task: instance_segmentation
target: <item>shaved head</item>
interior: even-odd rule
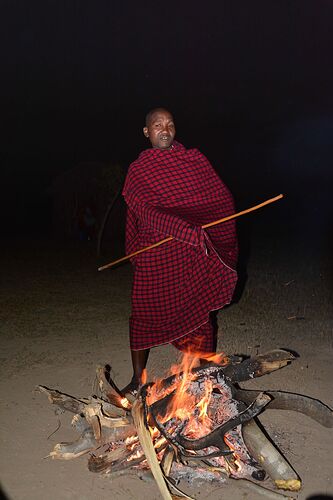
[[[168,110],[165,108],[161,107],[157,107],[155,108],[154,108],[147,113],[145,120],[145,125],[148,126],[154,114],[162,112],[166,112],[167,113],[173,118],[172,113]]]

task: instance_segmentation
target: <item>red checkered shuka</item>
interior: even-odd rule
[[[234,205],[232,196],[204,155],[196,149],[187,149],[175,141],[171,149],[165,150],[153,148],[145,150],[130,166],[122,192],[127,204],[126,243],[126,254],[130,253],[172,235],[174,239],[160,246],[140,254],[132,259],[134,270],[132,293],[132,312],[130,320],[130,345],[132,350],[140,350],[175,341],[208,323],[210,311],[217,310],[230,303],[237,279],[235,268],[237,257],[237,243],[234,219],[203,231],[201,226],[234,213]]]

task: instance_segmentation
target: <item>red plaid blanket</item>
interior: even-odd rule
[[[147,251],[132,259],[134,266],[134,276],[132,292],[132,314],[130,320],[130,343],[132,349],[139,350],[170,342],[194,331],[208,321],[210,311],[219,309],[230,302],[237,279],[235,268],[237,256],[237,243],[234,221],[229,221],[204,231],[201,226],[234,213],[234,206],[232,196],[204,155],[196,149],[187,150],[175,141],[171,150],[146,149],[129,168],[123,192],[128,207],[126,231],[126,253],[131,253],[171,235],[175,239],[156,248]]]

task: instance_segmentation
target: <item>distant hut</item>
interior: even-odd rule
[[[79,164],[75,167],[59,175],[53,182],[51,190],[53,201],[53,227],[54,235],[58,238],[83,241],[90,240],[95,240],[100,254],[101,238],[108,240],[123,239],[125,215],[125,205],[120,195],[124,179],[124,172],[121,166],[92,162]]]

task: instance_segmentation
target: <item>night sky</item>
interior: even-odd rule
[[[205,153],[234,193],[239,209],[283,192],[286,196],[279,214],[285,218],[290,212],[309,217],[313,225],[320,218],[330,224],[332,220],[331,188],[332,184],[333,122],[333,32],[332,28],[333,4],[331,0],[225,1],[170,3],[61,0],[22,1],[2,0],[0,9],[1,83],[1,111],[2,215],[12,232],[26,230],[29,225],[41,228],[48,225],[49,201],[45,193],[55,176],[83,161],[121,162],[125,170],[146,145],[142,132],[144,116],[154,106],[168,106],[175,116],[178,140]]]

